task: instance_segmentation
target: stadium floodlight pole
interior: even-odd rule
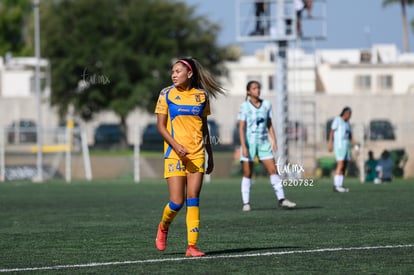
[[[283,165],[289,160],[289,148],[287,132],[289,113],[288,99],[287,82],[287,58],[288,42],[285,40],[281,40],[277,42],[277,59],[276,63],[277,77],[275,78],[277,90],[277,110],[278,114],[277,118],[278,134],[279,132],[278,141],[278,157],[280,157]]]
[[[42,100],[40,80],[40,29],[39,10],[40,0],[32,0],[34,11],[34,29],[35,51],[36,62],[35,71],[35,88],[37,99],[37,126],[36,130],[37,134],[37,175],[35,180],[38,182],[43,182],[43,166],[42,143]]]
[[[277,53],[275,77],[274,80],[276,82],[274,86],[276,88],[277,96],[277,100],[276,104],[277,108],[277,126],[278,156],[282,165],[289,160],[289,152],[287,132],[289,112],[288,105],[287,76],[287,64],[288,36],[292,34],[292,26],[296,24],[292,18],[289,26],[286,20],[287,14],[286,14],[288,3],[284,0],[276,0],[277,7],[276,10],[277,17],[278,35],[279,39],[277,39],[276,44]],[[294,4],[293,0],[291,4]],[[279,162],[278,158],[277,162]]]

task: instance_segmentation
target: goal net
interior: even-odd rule
[[[31,125],[20,121],[7,127],[0,128],[0,181],[19,180],[26,180],[41,181],[56,178],[64,179],[68,182],[71,182],[73,177],[72,166],[75,165],[83,164],[84,176],[87,180],[92,180],[92,176],[88,145],[85,131],[78,127],[74,127],[73,123],[69,122],[65,127],[48,128],[44,126],[39,134],[36,125]]]

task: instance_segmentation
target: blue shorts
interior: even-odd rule
[[[342,147],[340,148],[336,148],[334,149],[335,157],[337,161],[349,161],[350,159],[350,151],[348,147]]]
[[[270,159],[274,158],[271,145],[270,142],[266,142],[262,144],[253,144],[247,143],[248,153],[249,153],[248,157],[243,156],[242,153],[242,149],[240,149],[240,161],[241,161],[253,162],[257,156],[259,160],[263,160]]]

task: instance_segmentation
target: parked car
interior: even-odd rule
[[[8,142],[11,143],[35,143],[37,140],[37,133],[36,124],[34,121],[30,120],[21,120],[13,122],[7,129],[8,135]]]
[[[370,140],[395,140],[395,137],[394,128],[390,121],[385,119],[375,119],[370,121],[369,128],[369,136]]]
[[[369,127],[366,132],[365,130],[364,136],[364,140],[368,139],[371,140],[395,140],[395,137],[394,128],[390,121],[386,119],[374,119],[369,122]],[[334,119],[329,119],[327,122],[326,127],[326,137],[328,141],[331,125]]]
[[[119,124],[109,123],[103,123],[105,124],[101,124],[96,128],[94,136],[94,146],[95,148],[106,149],[111,149],[115,148],[120,147],[122,140],[122,133],[121,128]]]
[[[164,140],[160,133],[158,132],[157,125],[156,123],[148,123],[144,129],[142,136],[141,150],[154,151],[161,151],[163,150],[163,146]]]

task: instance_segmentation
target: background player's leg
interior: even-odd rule
[[[243,206],[243,211],[250,211],[250,198],[251,182],[253,167],[253,162],[245,161],[243,161],[242,164],[243,171],[243,175],[241,183],[241,190]]]

